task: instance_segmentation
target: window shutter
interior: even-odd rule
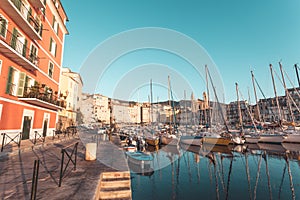
[[[11,94],[12,90],[11,92],[11,86],[12,88],[11,84],[13,71],[14,70],[13,67],[10,66],[9,69],[8,77],[7,81],[6,90],[6,94]]]
[[[32,13],[32,9],[30,6],[27,16],[27,21],[30,23],[32,19],[31,20]]]
[[[5,19],[2,19],[1,22],[0,33],[4,38],[5,36],[7,22]]]
[[[54,28],[55,22],[55,16],[53,15],[52,28]]]
[[[23,56],[26,57],[27,45],[27,39],[25,39],[24,42],[22,53]]]
[[[57,44],[55,44],[55,50],[54,55],[56,58],[57,48]]]
[[[14,49],[16,49],[16,45],[17,37],[18,32],[16,28],[14,28],[13,31],[11,42],[11,47]]]
[[[43,28],[43,24],[41,22],[40,29],[40,36],[42,37]]]
[[[17,92],[17,96],[23,96],[25,83],[26,78],[26,74],[22,72],[20,72],[19,76],[18,87]]]
[[[49,50],[51,53],[52,47],[53,40],[51,36],[50,38],[50,45]]]

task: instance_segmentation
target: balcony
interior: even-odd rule
[[[19,97],[19,100],[23,101],[36,106],[42,107],[53,110],[60,110],[64,108],[66,108],[66,102],[61,97],[61,95],[58,95],[57,92],[54,92],[50,89],[43,86],[37,85],[36,85],[26,88],[25,87],[24,93],[22,97]]]
[[[5,38],[0,35],[0,53],[4,55],[24,68],[30,71],[34,71],[38,69],[39,65],[39,58],[38,56],[31,53],[30,54],[30,49],[22,42],[18,36],[14,35],[10,32],[6,30]]]
[[[34,7],[39,8],[44,8],[45,10],[46,0],[28,0]]]
[[[19,27],[31,38],[37,40],[41,40],[41,33],[42,31],[39,20],[34,18],[29,9],[25,6],[21,0],[2,0],[0,6],[3,10],[6,10],[6,12],[18,26]]]

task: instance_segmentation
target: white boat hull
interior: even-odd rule
[[[180,141],[183,144],[197,146],[201,146],[202,144],[203,137],[202,139],[202,137],[186,136],[181,136]]]
[[[287,135],[287,136],[283,141],[283,142],[294,143],[300,143],[300,134],[291,134]]]
[[[254,144],[258,143],[260,138],[255,136],[247,136],[249,137],[245,137],[245,142],[248,143]]]
[[[260,135],[260,138],[258,142],[265,143],[281,144],[285,138],[285,136],[281,135],[275,135],[269,134],[271,135]]]

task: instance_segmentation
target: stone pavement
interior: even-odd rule
[[[107,156],[104,164],[98,160],[94,161],[85,161],[85,146],[78,137],[62,137],[59,139],[46,138],[44,144],[40,141],[35,145],[29,140],[22,141],[20,148],[15,145],[5,147],[3,152],[0,153],[0,199],[30,199],[31,195],[32,178],[33,174],[34,160],[39,159],[40,164],[36,199],[56,199],[95,199],[98,191],[101,172],[114,172],[118,171],[114,165],[121,166],[122,171],[129,171],[128,166],[123,154],[116,148],[112,148],[112,142],[97,140],[98,147],[97,152],[103,156]],[[61,187],[58,187],[62,154],[60,149],[68,147],[67,151],[70,155],[75,142],[79,142],[77,150],[77,163],[76,170],[73,170],[73,164],[70,162],[63,179]],[[65,156],[65,166],[68,160]],[[102,153],[100,152],[106,152],[106,155]],[[112,163],[111,167],[108,163]]]

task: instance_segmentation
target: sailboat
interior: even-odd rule
[[[292,122],[288,123],[292,129],[288,129],[284,131],[287,134],[285,140],[284,138],[283,142],[292,143],[300,143],[300,134],[299,130],[296,130],[296,127],[294,113],[291,106],[291,101],[296,108],[299,113],[300,111],[300,110],[295,102],[291,96],[289,91],[287,90],[285,82],[284,75],[281,63],[279,63],[282,77],[283,85],[286,93],[286,97],[289,111],[291,116]],[[299,77],[298,72],[298,67],[295,63],[295,68],[297,75],[297,77]],[[295,92],[300,98],[300,95],[297,89],[293,86]],[[290,81],[292,85],[294,84]],[[286,122],[285,124],[287,124]]]
[[[268,143],[281,144],[285,138],[285,136],[283,132],[281,131],[275,131],[275,129],[272,131],[264,134],[260,134],[260,138],[258,142]],[[282,120],[282,115],[277,94],[276,87],[274,79],[272,64],[269,65],[272,79],[273,87],[276,101],[277,107],[279,114],[279,118],[281,122]],[[279,125],[281,126],[280,123]],[[281,128],[282,130],[282,127]]]
[[[195,132],[196,131],[192,130],[190,135],[187,135],[188,131],[186,125],[185,130],[185,135],[182,135],[180,138],[180,143],[185,145],[198,146],[198,147],[202,145],[203,141],[203,136],[200,134],[196,134],[195,136]],[[193,107],[195,107],[193,101],[194,103],[194,96],[192,92],[191,98],[191,102],[192,112],[194,111]],[[186,124],[187,122],[187,110],[186,112]],[[184,95],[185,97],[187,96],[185,95]],[[194,117],[191,118],[194,119]]]
[[[168,88],[169,104],[171,107],[172,112],[173,120],[174,127],[172,128],[171,120],[171,116],[169,112],[170,119],[170,123],[169,128],[170,132],[169,133],[167,132],[161,135],[161,143],[165,145],[172,145],[177,146],[179,142],[179,140],[177,136],[176,135],[176,115],[175,111],[173,98],[172,91],[171,87],[170,76],[168,76]],[[172,103],[170,102],[170,98],[172,99]],[[173,129],[173,133],[172,131]]]
[[[206,72],[206,79],[208,83],[208,77],[209,77],[217,103],[219,109],[221,113],[221,116],[223,120],[226,130],[227,131],[220,134],[215,132],[203,132],[202,134],[203,138],[202,140],[203,144],[207,144],[224,145],[229,145],[232,141],[232,137],[229,130],[224,116],[223,111],[220,104],[216,91],[215,87],[213,83],[212,78],[210,74],[207,66],[205,66]]]
[[[153,112],[152,108],[153,104],[153,100],[152,85],[152,78],[150,81],[150,92],[151,96],[150,105],[150,116],[149,116],[151,120],[150,119],[151,127],[151,131],[150,135],[146,135],[145,140],[148,145],[155,146],[159,145],[159,136],[158,138],[155,134],[154,135],[155,131],[153,128]]]

